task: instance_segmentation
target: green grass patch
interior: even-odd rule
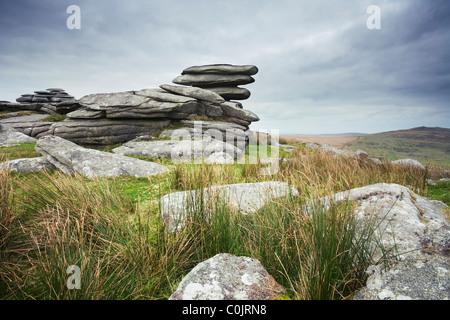
[[[28,158],[40,157],[42,155],[36,151],[35,148],[36,143],[25,143],[16,146],[8,147],[0,147],[0,157],[3,158],[2,161],[15,160],[15,159]]]
[[[428,185],[428,189],[427,198],[431,200],[438,200],[443,202],[449,206],[450,206],[450,181],[438,181],[437,180],[436,185]]]

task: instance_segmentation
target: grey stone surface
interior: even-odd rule
[[[269,202],[275,199],[291,196],[298,197],[298,191],[293,187],[284,182],[270,181],[271,182],[250,183],[236,184],[217,186],[206,188],[201,192],[197,190],[184,191],[168,194],[161,198],[160,203],[161,215],[168,229],[173,230],[181,229],[184,224],[184,220],[189,209],[192,205],[196,204],[200,195],[203,195],[203,204],[213,203],[216,198],[226,203],[229,208],[243,214],[252,214]]]
[[[67,174],[73,174],[76,172],[90,178],[111,177],[115,176],[128,175],[139,177],[144,177],[150,175],[154,175],[166,172],[167,168],[158,164],[137,159],[91,149],[83,148],[67,140],[54,136],[47,136],[38,140],[36,144],[36,150],[49,162],[62,171]]]
[[[23,133],[28,136],[35,138],[39,138],[42,136],[49,134],[49,128],[55,123],[51,122],[31,121],[33,122],[15,122],[7,124],[16,130]],[[48,116],[47,114],[46,117]]]
[[[231,102],[226,102],[219,105],[222,109],[223,113],[227,116],[240,119],[247,121],[254,122],[256,122],[260,120],[258,116],[252,112],[251,111],[236,107],[235,103]]]
[[[106,111],[100,110],[83,109],[79,109],[74,111],[67,114],[67,117],[73,119],[98,119],[105,118],[106,116]]]
[[[91,145],[96,146],[112,145],[129,141],[139,136],[146,135],[153,135],[162,129],[170,125],[170,121],[166,120],[151,121],[139,120],[115,120],[102,119],[98,120],[74,120],[52,123],[48,130],[47,134],[58,136],[78,144],[87,146]]]
[[[421,169],[425,169],[425,168],[419,161],[412,159],[399,159],[401,160],[397,160],[390,162],[394,165],[402,166],[406,166],[413,167]]]
[[[170,93],[164,90],[154,88],[156,89],[144,89],[137,91],[133,92],[137,95],[146,97],[154,99],[158,101],[168,102],[179,103],[194,102],[197,100],[194,98]]]
[[[450,263],[450,223],[446,219],[436,203],[418,195],[402,185],[380,183],[350,190],[345,192],[338,193],[330,197],[321,198],[320,202],[327,208],[332,202],[339,203],[350,201],[358,201],[358,206],[354,212],[361,226],[370,222],[376,227],[375,234],[385,250],[390,250],[395,253],[399,261],[388,266],[387,270],[382,270],[381,265],[375,264],[367,269],[370,276],[365,287],[356,295],[354,299],[450,299],[450,294]],[[375,259],[381,258],[382,252],[379,250]]]
[[[38,157],[36,158],[28,158],[18,159],[0,163],[0,171],[5,170],[28,173],[29,172],[36,172],[53,170],[57,168],[52,164],[42,157]]]
[[[234,87],[207,87],[206,89],[211,91],[219,95],[223,98],[228,101],[231,100],[244,100],[248,99],[251,95],[250,91],[244,88]]]
[[[184,86],[177,86],[164,84],[159,87],[164,90],[169,91],[168,92],[193,98],[204,101],[215,103],[221,103],[225,101],[221,96],[211,91],[199,88]]]
[[[235,158],[240,158],[244,153],[233,145],[231,145],[224,142],[212,139],[190,140],[185,139],[180,141],[176,140],[148,141],[130,141],[117,148],[113,149],[113,153],[124,155],[143,156],[157,158],[167,158],[175,160],[186,159],[207,159],[216,153],[221,153],[225,152],[234,161]],[[219,158],[219,155],[214,156]]]
[[[208,74],[185,74],[174,78],[173,83],[184,85],[204,87],[230,86],[243,85],[252,83],[256,80],[254,78],[248,75],[230,75]]]
[[[273,300],[277,298],[286,291],[265,269],[258,260],[247,257],[239,257],[225,253],[221,253],[199,264],[190,271],[183,279],[176,290],[168,300]]]
[[[258,68],[253,65],[242,65],[220,64],[210,64],[212,65],[194,66],[190,67],[183,70],[182,74],[215,74],[250,75],[254,75],[258,73]]]
[[[22,133],[17,131],[9,126],[0,124],[0,147],[9,147],[17,145],[23,143],[32,143],[36,141],[37,140],[33,138]]]

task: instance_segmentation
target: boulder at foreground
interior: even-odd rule
[[[163,219],[168,229],[173,231],[182,228],[184,224],[183,222],[189,209],[195,206],[200,201],[199,196],[203,196],[203,202],[205,205],[214,203],[215,198],[227,204],[230,209],[235,210],[243,214],[250,214],[255,212],[274,199],[292,196],[298,197],[298,191],[293,187],[284,182],[270,181],[271,182],[248,183],[225,185],[206,188],[202,191],[198,190],[184,191],[168,194],[161,198],[160,203],[160,211]]]
[[[258,260],[247,257],[238,257],[223,252],[199,264],[191,270],[189,274],[185,276],[174,293],[170,296],[169,300],[271,300],[278,299],[281,294],[285,293],[285,289],[279,284],[275,280],[264,268]]]
[[[137,159],[96,150],[88,149],[79,146],[72,142],[56,136],[45,136],[38,140],[36,144],[36,151],[40,152],[45,159],[66,174],[73,174],[76,172],[89,178],[128,175],[142,177],[159,174],[168,171],[167,168],[158,164]]]
[[[398,260],[383,271],[380,264],[371,266],[366,270],[370,275],[367,281],[367,286],[357,293],[354,299],[366,299],[370,300],[387,299],[415,299],[419,300],[438,299],[450,299],[450,223],[446,219],[438,206],[432,201],[418,195],[407,188],[396,184],[390,184],[380,183],[335,194],[331,197],[325,197],[319,200],[327,208],[332,202],[339,203],[350,201],[359,201],[359,205],[355,211],[359,223],[363,224],[370,223],[377,227],[375,231],[385,250],[396,252]],[[381,258],[381,250],[375,259]]]
[[[27,172],[38,172],[43,171],[52,170],[56,169],[55,166],[42,157],[38,157],[34,158],[27,158],[11,160],[0,164],[0,171],[4,170],[29,173]]]

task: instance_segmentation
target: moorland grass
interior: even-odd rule
[[[170,172],[146,179],[129,177],[90,179],[77,175],[67,176],[58,171],[36,174],[0,173],[0,297],[7,299],[167,299],[181,280],[196,264],[219,253],[229,253],[257,258],[277,281],[286,287],[290,299],[348,299],[365,283],[367,266],[381,259],[373,253],[381,248],[370,245],[377,242],[374,224],[367,223],[364,230],[358,229],[350,202],[326,210],[319,206],[307,212],[302,209],[307,202],[332,193],[379,182],[396,183],[407,186],[420,194],[427,194],[426,172],[412,168],[393,167],[388,163],[373,165],[345,158],[337,158],[306,148],[297,148],[287,160],[280,159],[278,172],[273,175],[263,175],[264,163],[225,165],[172,164]],[[209,186],[236,183],[270,181],[285,181],[298,189],[300,196],[270,202],[256,213],[251,215],[237,214],[218,198],[206,205],[201,197],[190,204],[184,227],[178,232],[170,232],[166,229],[159,212],[158,200],[167,193],[183,190],[201,190]],[[66,287],[67,269],[71,264],[81,267],[81,290],[70,290]],[[390,252],[384,252],[382,259],[385,264],[396,257]]]

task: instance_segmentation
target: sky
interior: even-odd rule
[[[156,88],[163,84],[170,84],[185,68],[196,65],[222,63],[257,66],[259,70],[254,83],[243,86],[252,92],[250,99],[242,101],[243,107],[256,113],[261,120],[250,125],[252,130],[278,130],[282,134],[330,134],[354,132],[371,133],[419,127],[450,127],[450,1],[446,0],[252,0],[141,0],[78,1],[74,0],[7,0],[0,2],[0,100],[13,101],[22,94],[53,87],[63,88],[78,99],[87,94]],[[66,22],[72,16],[66,10],[71,4],[80,7],[80,29],[69,29]],[[370,5],[378,5],[380,29],[369,29],[366,22],[373,22],[373,12],[366,11]]]

